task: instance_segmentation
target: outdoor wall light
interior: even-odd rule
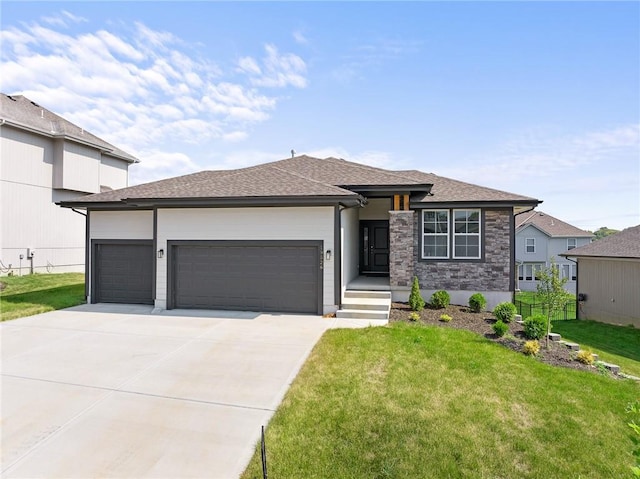
[[[331,250],[327,250],[325,255],[326,259],[327,260],[331,260],[332,251]]]
[[[162,249],[158,250],[157,255],[158,258],[161,259],[164,257],[164,251],[165,250]]]

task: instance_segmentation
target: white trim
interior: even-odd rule
[[[466,208],[464,209],[453,209],[453,214],[450,222],[453,233],[452,258],[457,259],[482,259],[482,238],[481,234],[482,224],[482,214],[481,209],[471,208]],[[477,212],[478,216],[478,233],[456,233],[455,228],[455,213],[460,211],[471,212]],[[455,251],[456,249],[456,237],[478,237],[478,256],[457,256]]]
[[[535,254],[536,250],[535,238],[525,238],[525,242],[524,246],[525,254]],[[528,247],[529,245],[527,244],[530,239],[532,241],[533,251],[528,251]]]
[[[567,238],[567,251],[568,251],[577,247],[577,242],[578,244],[577,238],[573,237],[571,238]],[[568,243],[571,241],[573,241],[573,245],[572,246]]]
[[[450,209],[423,209],[421,217],[421,237],[422,239],[420,247],[421,247],[421,259],[449,259],[450,255],[450,241],[451,219]],[[425,256],[425,237],[441,237],[446,235],[442,233],[424,233],[424,227],[425,219],[424,217],[426,212],[442,212],[446,213],[447,217],[447,228],[446,239],[447,237],[446,246],[447,252],[446,256]]]

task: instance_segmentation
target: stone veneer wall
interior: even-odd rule
[[[415,233],[416,227],[414,227],[417,216],[416,212],[411,211],[389,211],[389,231],[390,253],[389,259],[390,279],[390,285],[392,288],[396,287],[410,287],[414,274],[414,267],[416,255],[418,250],[415,246]]]
[[[484,260],[476,261],[453,260],[445,261],[420,261],[420,212],[416,213],[414,220],[414,235],[413,240],[416,251],[414,269],[422,290],[436,290],[489,291],[508,292],[511,288],[511,209],[496,209],[494,210],[484,210],[483,236]],[[391,242],[392,252],[394,247]]]

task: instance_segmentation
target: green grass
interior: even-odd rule
[[[619,365],[624,373],[640,377],[640,329],[627,326],[619,326],[587,320],[572,320],[570,321],[554,321],[552,332],[561,334],[563,338],[580,344],[582,349],[588,349],[598,354],[601,360]]]
[[[531,315],[541,315],[546,316],[546,309],[541,306],[542,301],[538,296],[536,292],[526,291],[523,291],[515,293],[516,306],[518,306],[518,302],[524,303],[527,305],[535,305],[535,307],[522,307],[518,312],[525,318]],[[566,318],[568,320],[576,319],[576,313],[574,305],[575,303],[575,295],[570,295],[569,301],[571,304],[566,313],[567,317]],[[565,315],[564,311],[560,311],[556,313],[556,319],[565,319]]]
[[[628,477],[633,460],[625,412],[625,406],[640,395],[640,386],[634,382],[616,380],[595,374],[549,366],[505,348],[469,331],[396,323],[392,327],[328,331],[316,346],[269,425],[266,434],[269,477],[281,478],[545,478],[555,477],[588,478]],[[262,478],[258,447],[242,479]]]
[[[36,314],[81,304],[85,302],[84,283],[84,275],[80,273],[62,273],[60,274],[37,274],[21,276],[9,276],[0,278],[0,282],[5,284],[6,288],[0,292],[0,320],[3,321]]]

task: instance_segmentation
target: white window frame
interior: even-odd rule
[[[453,232],[452,257],[455,259],[482,259],[482,238],[481,234],[482,224],[482,215],[480,209],[472,208],[466,208],[462,209],[452,209],[453,214],[449,216],[451,225],[450,228]],[[455,226],[455,213],[460,211],[469,212],[476,212],[478,216],[478,233],[456,233]],[[477,237],[478,241],[478,256],[456,256],[456,237]]]
[[[569,250],[573,249],[577,247],[577,238],[567,238],[567,250]],[[570,244],[570,242],[573,242],[573,245]]]
[[[525,238],[525,253],[530,254],[535,254],[536,251],[534,250],[536,249],[535,244],[535,238]],[[530,251],[528,250],[529,246],[533,246],[532,247],[532,251]],[[530,241],[533,243],[530,245],[528,244],[529,240]]]
[[[422,231],[421,258],[430,260],[437,259],[449,259],[450,253],[450,242],[451,220],[451,212],[447,209],[426,209],[422,211],[421,225]],[[427,213],[434,213],[445,213],[447,216],[447,230],[446,234],[442,233],[424,233],[425,215]],[[425,237],[441,237],[446,235],[446,248],[447,252],[445,256],[425,256]]]

